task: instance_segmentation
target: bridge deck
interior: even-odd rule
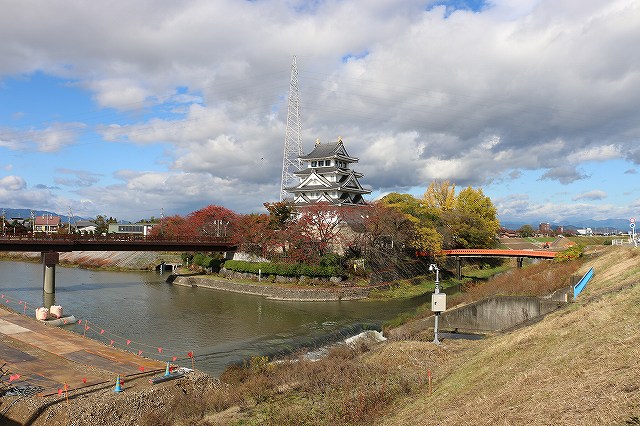
[[[518,257],[541,258],[554,258],[558,252],[546,250],[513,250],[491,249],[456,249],[454,250],[443,250],[443,254],[449,256],[472,257],[483,257],[487,256],[504,257]]]
[[[71,235],[46,235],[42,236],[0,236],[0,251],[45,252],[101,251],[233,251],[237,248],[230,238],[222,237],[180,237],[170,238],[115,235],[109,235],[105,237],[94,237]]]

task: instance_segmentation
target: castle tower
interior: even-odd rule
[[[363,194],[368,194],[372,191],[362,187],[358,179],[364,175],[351,169],[350,165],[357,162],[358,158],[350,156],[344,147],[343,141],[340,137],[337,142],[323,143],[317,141],[312,152],[306,155],[301,155],[300,159],[304,164],[302,169],[294,174],[299,180],[297,184],[286,188],[287,191],[293,194],[295,205],[300,206],[322,202],[326,202],[336,206],[349,205],[362,205],[366,204],[363,198]]]

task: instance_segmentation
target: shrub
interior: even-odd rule
[[[317,265],[297,264],[258,262],[251,262],[235,260],[229,260],[224,263],[224,267],[229,270],[240,272],[258,274],[259,272],[263,275],[276,275],[292,277],[300,276],[319,277],[344,276],[344,270],[338,266],[325,266]]]
[[[582,246],[574,245],[556,254],[554,261],[557,262],[564,262],[577,259],[581,257],[583,253],[583,249]]]

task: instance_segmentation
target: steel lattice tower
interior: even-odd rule
[[[290,87],[284,148],[282,172],[280,197],[280,201],[290,198],[290,194],[284,188],[292,186],[298,182],[294,172],[301,170],[302,166],[302,161],[299,157],[303,155],[301,133],[300,104],[298,85],[298,74],[296,60],[295,55],[292,62]]]

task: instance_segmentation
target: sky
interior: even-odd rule
[[[0,1],[0,207],[44,210],[90,218],[103,215],[129,221],[187,213],[215,203],[240,213],[265,212],[263,202],[279,201],[292,59],[297,63],[303,152],[310,153],[316,139],[329,143],[341,137],[349,154],[360,159],[352,168],[364,174],[360,184],[372,190],[369,202],[393,191],[421,196],[433,180],[448,180],[460,189],[471,185],[490,197],[501,221],[569,223],[573,220],[640,217],[640,3],[636,0],[422,0],[253,0],[149,0],[98,2],[65,0]]]

